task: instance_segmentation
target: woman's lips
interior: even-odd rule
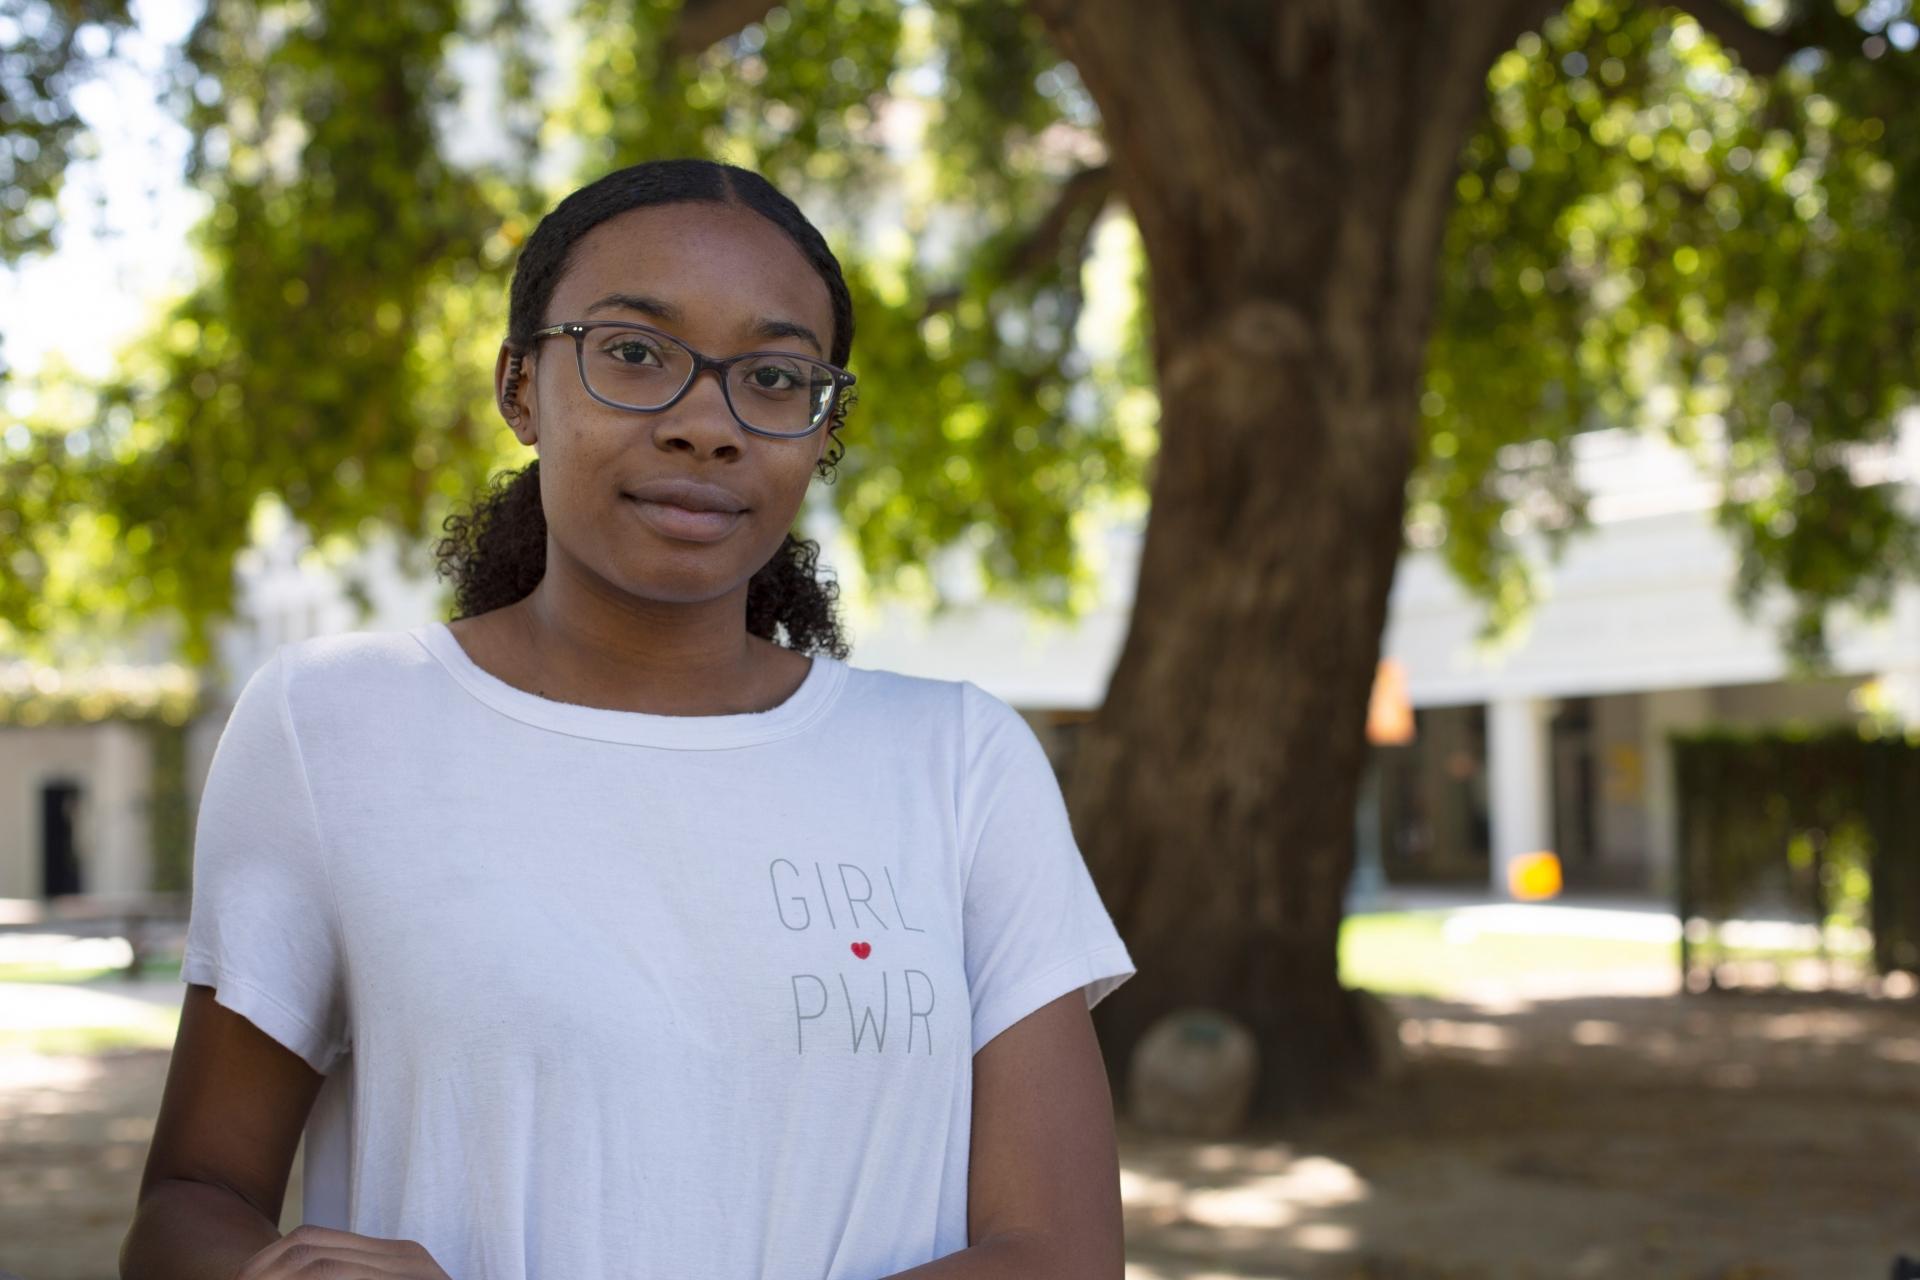
[[[698,511],[665,503],[627,497],[623,498],[651,528],[668,537],[697,542],[717,541],[730,533],[745,512]]]

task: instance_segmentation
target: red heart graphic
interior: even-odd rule
[[[859,958],[863,959],[867,958],[871,950],[870,943],[862,941],[851,944],[851,948],[854,954]]]

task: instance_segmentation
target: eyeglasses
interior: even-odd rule
[[[812,433],[828,420],[840,389],[854,384],[856,376],[835,365],[789,352],[751,351],[720,359],[707,357],[668,333],[630,321],[566,322],[535,331],[531,338],[572,335],[582,384],[594,399],[615,408],[648,413],[666,410],[683,398],[703,369],[719,371],[725,400],[740,426],[753,433],[776,438],[798,438]]]

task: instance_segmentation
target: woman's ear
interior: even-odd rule
[[[528,384],[532,376],[532,363],[529,355],[515,352],[507,342],[503,341],[497,355],[495,372],[496,404],[503,417],[522,443],[532,445],[537,443],[537,432],[531,407],[532,397]]]

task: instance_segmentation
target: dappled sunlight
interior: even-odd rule
[[[1492,1066],[1524,1060],[1568,1071],[1601,1073],[1671,1085],[1690,1080],[1707,1089],[1812,1088],[1845,1073],[1852,1088],[1899,1092],[1916,1086],[1899,1072],[1920,1058],[1920,1007],[1909,1001],[1837,993],[1739,992],[1661,997],[1598,996],[1497,1002],[1394,997],[1391,1002],[1401,1017],[1398,1040],[1407,1059],[1470,1061]]]
[[[83,1094],[92,1089],[103,1073],[100,1064],[92,1057],[76,1055],[53,1056],[27,1053],[0,1053],[0,1120],[17,1113],[14,1110],[23,1094],[32,1090],[51,1090]]]
[[[86,1116],[95,1111],[108,1073],[99,1056],[0,1052],[0,1134],[6,1134],[5,1146],[19,1149],[69,1128],[74,1116]],[[144,1146],[151,1138],[152,1116],[141,1114],[107,1118],[96,1122],[108,1141],[128,1141]]]
[[[1350,1250],[1359,1242],[1354,1228],[1333,1223],[1311,1222],[1302,1225],[1294,1235],[1295,1243],[1306,1249],[1323,1252],[1342,1252]]]
[[[1122,1175],[1132,1276],[1184,1280],[1200,1277],[1527,1276],[1875,1274],[1897,1249],[1914,1247],[1912,1210],[1887,1198],[1885,1188],[1920,1181],[1920,1003],[1837,994],[1777,993],[1517,999],[1494,1003],[1388,996],[1399,1021],[1400,1073],[1370,1086],[1353,1107],[1297,1117],[1243,1141],[1188,1143],[1146,1134],[1122,1120]]]
[[[1120,1184],[1123,1201],[1128,1208],[1176,1215],[1186,1192],[1185,1184],[1178,1178],[1154,1175],[1130,1168],[1122,1168],[1120,1172]]]
[[[1322,1156],[1301,1157],[1286,1171],[1249,1179],[1234,1187],[1196,1191],[1187,1196],[1182,1207],[1187,1217],[1199,1223],[1223,1227],[1278,1227],[1294,1224],[1303,1209],[1315,1209],[1364,1199],[1367,1185],[1347,1166]]]
[[[1619,1023],[1606,1020],[1586,1019],[1575,1024],[1571,1035],[1575,1043],[1586,1045],[1616,1045],[1622,1042],[1623,1030]]]
[[[1190,1142],[1141,1131],[1121,1118],[1121,1187],[1133,1265],[1128,1276],[1161,1276],[1192,1280],[1208,1275],[1245,1277],[1295,1273],[1287,1262],[1352,1251],[1366,1238],[1358,1218],[1374,1191],[1354,1165],[1327,1152],[1303,1150],[1282,1141]]]
[[[60,1028],[107,1027],[122,1025],[137,1027],[169,1026],[177,1023],[178,1009],[139,998],[75,983],[0,982],[0,1034]]]
[[[1820,1009],[1766,1016],[1751,1020],[1749,1024],[1753,1033],[1767,1039],[1801,1041],[1848,1042],[1860,1039],[1869,1029],[1869,1020],[1856,1011]]]
[[[104,969],[123,969],[133,960],[132,946],[125,938],[36,932],[30,933],[0,934],[0,965],[32,964],[49,969],[79,972]]]
[[[1235,1173],[1280,1171],[1288,1168],[1294,1158],[1289,1149],[1283,1146],[1248,1146],[1229,1143],[1212,1143],[1196,1147],[1190,1156],[1194,1167],[1210,1171]]]
[[[1920,1037],[1880,1041],[1874,1044],[1873,1051],[1879,1056],[1889,1061],[1920,1066]]]
[[[176,982],[152,981],[136,983],[0,982],[0,1055],[36,1057],[54,1060],[125,1048],[169,1049],[177,1037],[183,987]]]
[[[1711,1275],[1840,1275],[1824,1263],[1879,1257],[1911,1244],[1911,1210],[1888,1202],[1884,1188],[1920,1181],[1920,1006],[1912,1002],[1828,996],[1733,994],[1695,997],[1597,997],[1516,1001],[1504,1011],[1465,1002],[1392,997],[1388,1006],[1401,1017],[1402,1074],[1370,1089],[1350,1110],[1317,1112],[1244,1138],[1188,1142],[1149,1133],[1118,1117],[1130,1280],[1333,1280],[1345,1277]],[[148,1142],[167,1056],[164,1052],[91,1056],[0,1055],[0,1131],[8,1135],[0,1165],[0,1239],[21,1222],[119,1212]],[[74,1153],[68,1164],[48,1158],[58,1146]]]
[[[1399,1033],[1402,1044],[1414,1049],[1429,1045],[1468,1050],[1502,1059],[1510,1053],[1513,1042],[1511,1033],[1494,1023],[1442,1018],[1409,1018],[1402,1022]]]
[[[136,1190],[148,1152],[170,1055],[159,1048],[83,1054],[0,1050],[0,1253],[0,1266],[36,1280],[112,1275],[114,1250],[130,1218]]]
[[[1184,1220],[1209,1225],[1271,1227],[1292,1223],[1300,1208],[1317,1208],[1350,1203],[1366,1197],[1367,1184],[1349,1165],[1320,1154],[1295,1155],[1284,1145],[1247,1144],[1234,1149],[1216,1143],[1183,1151],[1176,1139],[1129,1137],[1129,1156],[1121,1172],[1121,1190],[1128,1212],[1152,1215],[1164,1221]]]

